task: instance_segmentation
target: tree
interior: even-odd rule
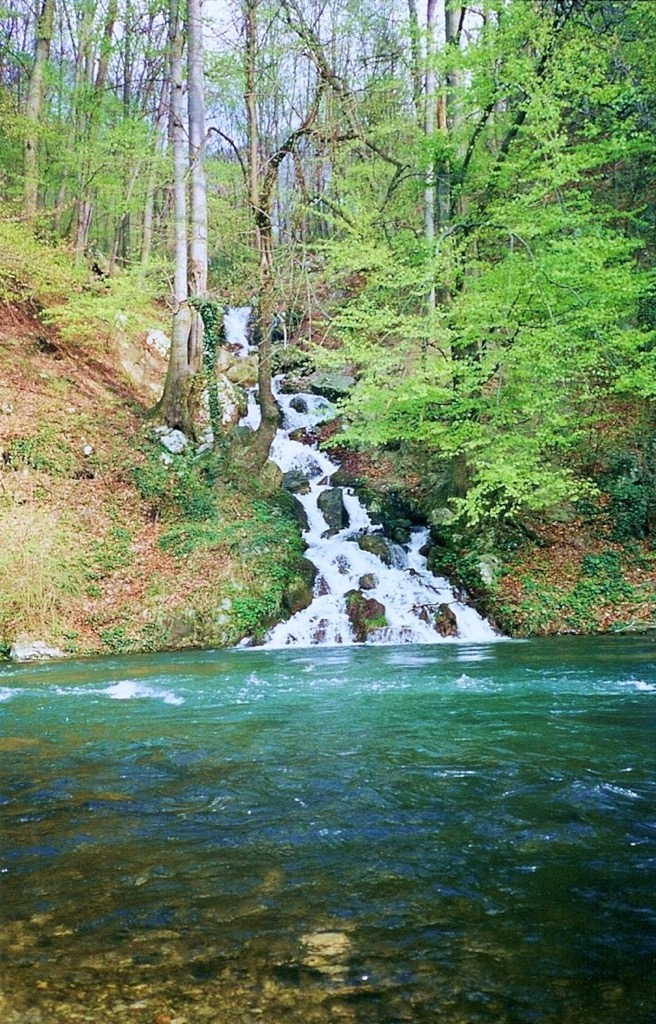
[[[40,14],[37,23],[35,52],[25,107],[25,116],[28,127],[24,142],[24,214],[27,222],[33,224],[36,217],[37,209],[39,178],[38,153],[38,136],[45,91],[45,78],[53,34],[55,11],[55,0],[43,0]]]
[[[180,429],[191,437],[195,436],[195,418],[193,380],[197,367],[191,343],[192,313],[189,304],[187,196],[186,191],[186,178],[188,163],[188,153],[183,111],[184,107],[183,57],[184,39],[180,14],[180,0],[171,0],[169,19],[169,70],[171,105],[170,130],[173,158],[174,190],[174,268],[172,334],[170,356],[163,394],[156,411],[169,426]]]

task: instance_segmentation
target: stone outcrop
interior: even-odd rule
[[[34,639],[26,635],[22,635],[17,638],[10,649],[9,655],[12,660],[19,662],[40,661],[65,658],[66,654],[63,650],[47,644],[42,641]]]
[[[439,634],[444,637],[453,637],[458,636],[458,625],[456,616],[452,608],[447,603],[441,603],[434,617],[434,627]]]
[[[346,593],[346,611],[352,626],[355,642],[365,642],[372,632],[387,625],[385,614],[385,606],[374,598],[367,597],[359,590],[352,590]]]

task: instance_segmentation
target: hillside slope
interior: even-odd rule
[[[62,341],[58,334],[21,308],[6,304],[0,311],[0,649],[5,654],[18,637],[26,634],[76,655],[238,642],[245,634],[256,634],[285,613],[285,587],[295,576],[302,550],[295,524],[253,487],[242,493],[221,482],[211,455],[201,459],[178,456],[169,461],[147,418],[149,398],[124,376],[112,347],[98,348],[90,355]]]

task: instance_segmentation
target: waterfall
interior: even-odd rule
[[[305,555],[317,570],[312,604],[270,630],[263,645],[269,648],[348,645],[363,642],[381,644],[436,644],[447,640],[487,642],[498,637],[488,622],[472,608],[458,599],[447,580],[431,574],[422,551],[430,540],[427,528],[413,529],[408,544],[396,544],[383,536],[382,528],[373,523],[365,507],[349,487],[334,488],[330,480],[340,467],[314,444],[305,443],[289,436],[297,432],[309,431],[334,413],[328,399],[307,393],[281,394],[282,377],[274,380],[274,392],[282,412],[282,425],[273,441],[270,457],[285,474],[296,472],[302,493],[295,494],[307,516],[307,527],[303,535],[307,548]],[[256,430],[260,416],[255,390],[250,393],[248,412],[240,424]],[[366,621],[361,629],[354,622],[353,602],[363,610]],[[332,529],[326,516],[333,520]],[[326,509],[332,505],[332,516]]]

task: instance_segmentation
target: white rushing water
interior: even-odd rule
[[[313,600],[310,606],[273,628],[266,637],[264,646],[269,648],[350,645],[357,642],[347,611],[346,595],[351,591],[360,591],[363,601],[377,601],[376,615],[385,621],[367,636],[367,643],[386,644],[412,643],[433,644],[450,640],[484,642],[497,638],[489,623],[472,608],[458,600],[447,580],[431,574],[422,551],[429,539],[428,529],[414,529],[407,545],[402,546],[382,539],[382,529],[373,524],[366,509],[350,488],[340,488],[348,525],[332,531],[320,507],[320,495],[332,487],[331,478],[340,467],[314,444],[294,440],[289,434],[310,429],[333,414],[328,399],[310,394],[286,395],[280,392],[278,379],[275,383],[276,396],[283,414],[283,422],[271,447],[271,458],[284,473],[296,470],[306,476],[309,486],[307,493],[295,495],[307,514],[308,527],[303,536],[307,545],[306,556],[317,568]],[[447,639],[435,628],[435,616],[444,605],[455,614],[457,633]],[[241,424],[256,430],[260,417],[256,394],[251,392],[248,411]],[[358,541],[368,535],[383,540],[382,557],[359,546]]]
[[[289,436],[293,431],[313,426],[331,414],[330,403],[324,398],[308,394],[284,395],[278,393],[277,398],[283,412],[283,425],[272,444],[271,457],[285,473],[296,469],[309,478],[309,493],[296,495],[307,513],[308,529],[303,535],[307,546],[306,556],[318,569],[312,605],[271,629],[264,644],[270,647],[352,644],[356,642],[346,608],[346,593],[359,589],[365,600],[372,599],[383,606],[385,623],[370,633],[366,642],[381,644],[444,642],[445,638],[435,629],[434,620],[440,606],[445,605],[455,614],[457,625],[455,640],[480,642],[494,639],[496,635],[487,621],[473,609],[457,599],[447,580],[436,577],[427,569],[426,558],[420,553],[430,539],[428,529],[415,529],[407,546],[384,542],[383,558],[360,547],[357,541],[366,535],[382,537],[382,529],[373,524],[365,507],[349,488],[340,488],[349,524],[337,532],[331,531],[319,504],[320,495],[331,488],[331,478],[339,468],[326,454]]]

